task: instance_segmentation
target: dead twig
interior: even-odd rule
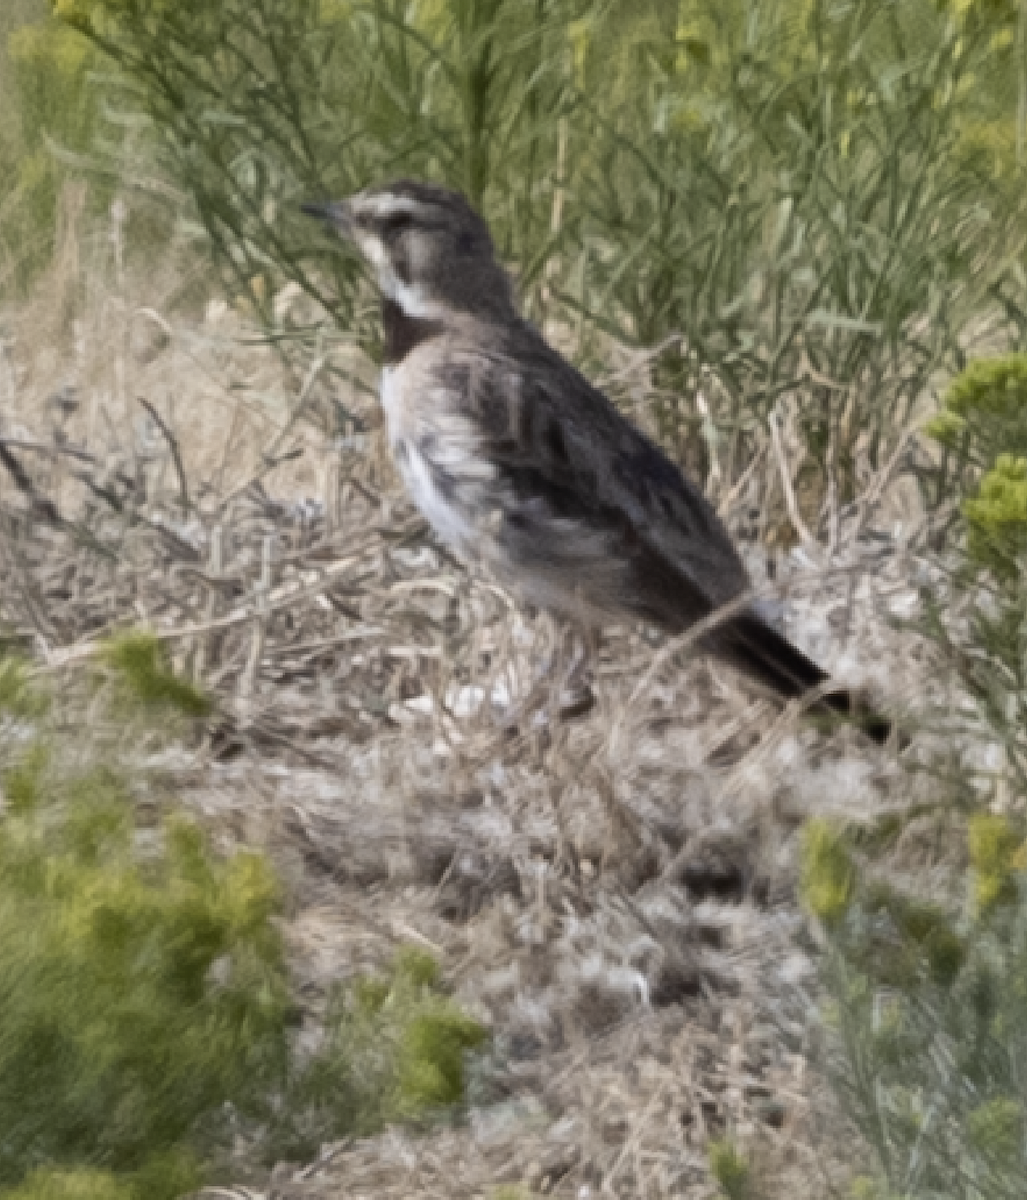
[[[33,515],[41,517],[48,524],[56,528],[64,528],[64,521],[56,507],[50,499],[40,494],[28,473],[6,443],[0,440],[0,462],[9,473],[16,487],[28,501]]]
[[[179,498],[182,508],[188,512],[192,507],[186,475],[178,441],[155,406],[143,397],[137,397],[137,402],[143,406],[160,431],[169,448],[175,469],[179,487]]]

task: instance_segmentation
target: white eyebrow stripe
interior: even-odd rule
[[[375,218],[380,219],[402,213],[414,215],[424,211],[425,206],[413,198],[384,194],[369,197],[365,203]]]

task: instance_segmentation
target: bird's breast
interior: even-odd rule
[[[428,379],[420,379],[413,373],[396,366],[382,371],[381,396],[393,457],[410,497],[444,543],[465,556],[473,555],[481,536],[480,519],[484,505],[483,488],[490,474],[476,456],[477,444],[465,421],[449,409],[449,397]]]
[[[380,397],[385,417],[390,443],[394,442],[397,430],[403,423],[405,405],[403,395],[401,373],[395,366],[385,366],[382,371],[380,382]]]

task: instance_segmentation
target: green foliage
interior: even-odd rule
[[[454,1010],[441,1010],[416,1016],[405,1025],[400,1052],[399,1084],[404,1106],[413,1111],[450,1106],[459,1102],[465,1090],[464,1057],[466,1052],[478,1047],[484,1039],[485,1031],[479,1023]]]
[[[966,948],[964,940],[954,927],[950,917],[939,906],[901,895],[890,890],[878,893],[879,906],[891,917],[900,936],[922,959],[932,980],[942,986],[951,984],[965,964]]]
[[[29,24],[18,29],[9,36],[8,52],[18,74],[25,112],[38,130],[55,133],[62,128],[69,134],[76,133],[80,136],[88,130],[82,125],[75,131],[71,122],[85,122],[92,118],[87,105],[84,110],[81,102],[84,77],[93,54],[89,42],[64,25]]]
[[[849,1193],[850,1200],[908,1200],[908,1197],[900,1196],[888,1190],[879,1181],[866,1176],[859,1176],[850,1184]]]
[[[979,911],[985,915],[997,906],[1011,903],[1015,898],[1017,886],[1016,873],[1027,867],[1027,847],[1020,833],[1004,817],[983,813],[973,816],[969,826],[969,843],[970,859],[974,875],[974,895]]]
[[[968,527],[968,552],[972,561],[1011,581],[1022,579],[1022,564],[1027,561],[1027,459],[1001,455],[991,470],[983,477],[976,497],[967,500],[962,508]]]
[[[408,949],[396,955],[389,977],[363,979],[356,986],[357,1012],[377,1029],[373,1039],[380,1042],[390,1025],[398,1036],[394,1046],[395,1068],[386,1103],[411,1116],[424,1111],[443,1108],[459,1103],[465,1091],[464,1063],[467,1052],[478,1048],[487,1037],[483,1027],[436,993],[440,982],[438,961],[421,950]]]
[[[899,892],[880,881],[870,883],[861,877],[855,856],[855,840],[845,829],[821,820],[811,820],[804,831],[803,860],[803,899],[809,911],[823,922],[829,933],[841,929],[850,921],[856,905],[876,931],[865,940],[869,959],[864,965],[878,980],[901,987],[925,973],[941,986],[952,981],[964,965],[966,948],[962,937],[954,926],[950,915],[936,905]]]
[[[1020,1067],[1027,1048],[1027,859],[1022,829],[1005,818],[980,814],[969,822],[968,835],[973,884],[963,905],[949,912],[880,882],[868,866],[854,866],[853,887],[845,914],[825,928],[829,943],[823,974],[831,999],[834,1082],[851,1116],[877,1155],[881,1177],[856,1181],[854,1196],[941,1200],[1000,1200],[1020,1195],[1027,1164],[1026,1090]]]
[[[47,702],[45,697],[31,679],[28,664],[19,658],[0,654],[0,718],[7,716],[26,719],[39,718],[46,710]]]
[[[1023,1139],[1025,1127],[1023,1107],[1021,1101],[1008,1097],[998,1096],[970,1113],[967,1126],[968,1139],[976,1151],[988,1158],[1012,1160],[1019,1154],[1019,1144]]]
[[[155,635],[146,631],[133,631],[108,639],[103,648],[101,659],[116,672],[127,688],[131,700],[149,709],[170,709],[191,717],[202,717],[209,714],[212,708],[211,701],[199,688],[175,675],[169,668],[165,649]]]
[[[368,1133],[396,1119],[421,1119],[461,1103],[465,1092],[464,1062],[467,1054],[482,1045],[488,1035],[482,1025],[466,1016],[441,990],[437,960],[421,951],[409,948],[398,952],[386,973],[361,977],[330,995],[323,1042],[316,1056],[296,1073],[290,1085],[291,1106],[281,1113],[274,1141],[280,1153],[294,1154],[338,1137],[345,1131]]]
[[[946,448],[956,463],[955,476],[965,496],[961,512],[966,521],[968,562],[971,567],[988,570],[1001,583],[1015,583],[1027,558],[1027,354],[1015,354],[973,361],[949,386],[940,413],[927,424],[926,431]]]
[[[978,470],[989,468],[1001,455],[1027,456],[1027,354],[1011,354],[1002,357],[976,359],[952,382],[944,398],[941,412],[927,426],[927,432]]]
[[[1019,1065],[1027,1048],[1027,843],[1021,818],[978,810],[965,821],[969,864],[963,908],[952,912],[871,880],[867,869],[856,867],[853,894],[841,920],[825,927],[830,945],[824,975],[833,1000],[836,1084],[857,1124],[877,1153],[883,1182],[867,1186],[867,1194],[999,1200],[1021,1194],[1027,1163],[1027,1097]],[[954,543],[951,573],[943,586],[924,593],[925,624],[977,704],[988,733],[1006,752],[986,776],[967,762],[964,783],[977,800],[1004,787],[1022,795],[1027,784],[1027,619],[1023,588],[1027,553],[1027,355],[1016,354],[972,363],[950,386],[941,412],[927,428],[947,453],[938,475],[953,484],[964,536]]]
[[[727,1200],[747,1200],[751,1195],[752,1176],[750,1165],[732,1140],[726,1138],[711,1141],[708,1148],[709,1165],[711,1174],[721,1188]]]
[[[295,1017],[278,924],[279,890],[267,858],[251,851],[218,857],[198,824],[173,811],[145,820],[134,810],[131,779],[77,733],[65,704],[60,723],[35,698],[26,708],[25,670],[0,671],[8,682],[0,721],[20,721],[21,736],[0,740],[0,1124],[0,1187],[27,1200],[159,1200],[193,1190],[241,1138],[256,1158],[311,1154],[320,1143],[403,1119],[423,1119],[463,1102],[464,1056],[484,1041],[486,1033],[444,993],[437,961],[418,950],[399,951],[388,970],[337,988],[319,1025],[320,1046],[313,1050],[296,1045]],[[110,643],[106,662],[159,714],[165,708],[195,712],[194,693],[171,685],[152,638],[135,634]],[[34,737],[24,719],[28,711],[39,724]],[[94,718],[98,698],[86,688]]]
[[[110,1172],[86,1168],[76,1170],[56,1171],[43,1169],[32,1172],[22,1185],[4,1192],[7,1200],[135,1200],[137,1191]],[[187,1187],[190,1181],[183,1180]]]
[[[937,472],[955,481],[965,539],[955,543],[955,567],[944,591],[924,592],[926,629],[943,650],[977,704],[983,719],[1006,749],[1006,770],[1020,788],[1027,786],[1027,611],[1022,583],[1027,567],[1027,354],[974,361],[949,387],[941,413],[928,425],[928,432],[944,446],[954,470],[943,463]],[[946,619],[952,609],[968,613],[965,625]]]
[[[853,5],[737,0],[733,4],[681,4],[674,56],[663,55],[649,85],[655,103],[628,102],[608,117],[614,137],[599,144],[588,206],[596,224],[596,244],[615,229],[616,250],[590,257],[604,314],[626,314],[629,328],[647,345],[680,331],[686,340],[662,356],[659,380],[669,392],[665,426],[680,425],[682,441],[701,446],[730,478],[752,455],[752,424],[779,407],[792,411],[809,453],[805,484],[833,476],[843,498],[855,494],[855,444],[876,464],[942,364],[955,361],[956,335],[985,293],[970,297],[1002,260],[990,250],[1012,234],[1007,201],[963,166],[956,150],[971,77],[978,78],[988,55],[985,30],[958,26],[927,3]],[[968,281],[974,263],[971,290],[956,296],[955,280]],[[707,411],[690,401],[701,387]]]
[[[27,812],[36,808],[42,799],[51,760],[49,748],[43,740],[34,740],[21,756],[0,772],[0,781],[5,801],[14,812]]]
[[[812,913],[827,924],[834,924],[844,915],[851,901],[855,879],[855,868],[840,832],[829,821],[817,819],[808,822],[803,831],[803,869],[801,889],[804,901]]]
[[[52,257],[57,227],[59,197],[70,174],[58,156],[60,150],[79,156],[92,155],[99,128],[99,98],[89,80],[99,58],[89,41],[73,30],[42,18],[47,6],[40,3],[14,3],[6,14],[0,14],[0,98],[4,106],[4,121],[0,131],[0,266],[0,290],[22,288]],[[96,189],[94,210],[110,198],[111,180]]]
[[[867,1176],[859,1176],[849,1184],[849,1194],[850,1200],[881,1200],[882,1195],[876,1181]]]
[[[286,994],[280,942],[270,919],[278,897],[268,865],[257,855],[239,854],[223,864],[212,857],[198,828],[177,818],[162,823],[150,852],[140,852],[123,781],[101,767],[88,774],[17,792],[0,828],[0,1124],[0,1181],[14,1184],[31,1165],[95,1163],[125,1175],[135,1188],[145,1174],[151,1195],[176,1195],[183,1175],[164,1172],[163,1155],[192,1139],[201,1121],[215,1123],[228,1100],[254,1105],[254,1088],[281,1071]],[[161,1172],[152,1170],[155,1153],[161,1157]],[[3,786],[10,796],[10,771]]]

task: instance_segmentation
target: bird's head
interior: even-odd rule
[[[509,279],[496,258],[488,226],[461,194],[434,184],[402,180],[362,191],[337,204],[304,206],[304,212],[327,220],[336,231],[353,242],[372,269],[383,295],[400,307],[406,315],[416,318],[443,319],[452,312],[469,312],[483,316],[507,316],[515,310]]]

